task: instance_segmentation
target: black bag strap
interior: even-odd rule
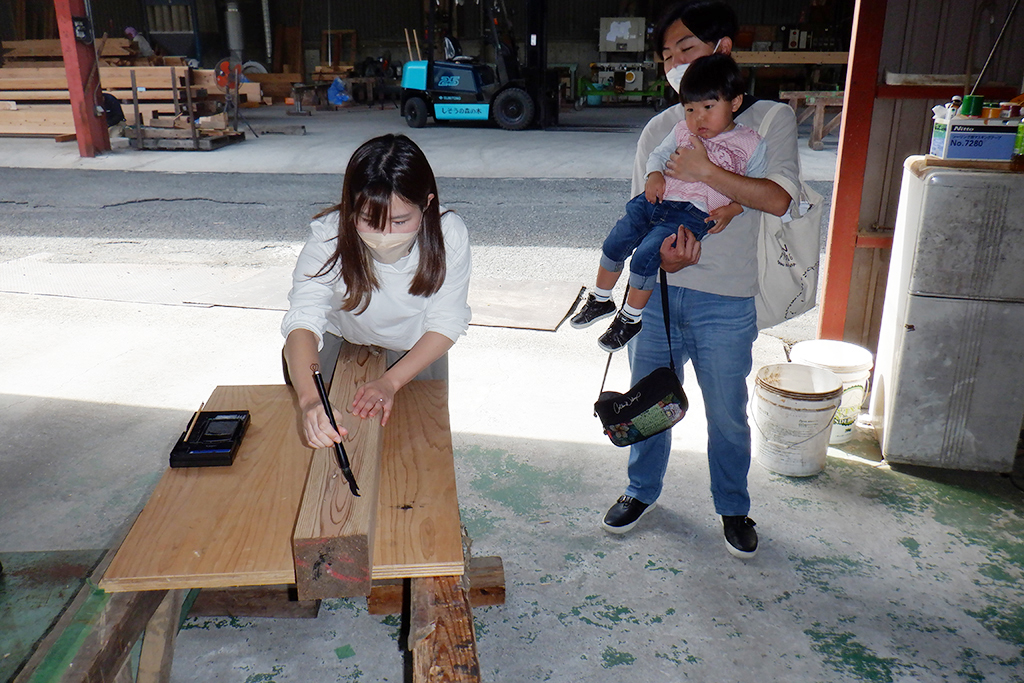
[[[675,367],[671,344],[671,335],[670,316],[668,298],[667,274],[663,269],[659,269],[659,275],[661,292],[663,315],[669,349],[669,365],[674,374],[678,374]],[[603,393],[613,353],[614,352],[610,352],[606,365],[599,394]],[[627,285],[624,296],[624,303],[629,291],[629,286]]]

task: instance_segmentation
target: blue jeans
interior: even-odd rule
[[[627,203],[625,214],[612,229],[603,244],[601,266],[610,272],[620,272],[626,260],[631,254],[629,286],[635,289],[650,290],[654,288],[661,261],[660,246],[667,237],[676,235],[680,225],[685,225],[700,241],[706,234],[710,225],[704,221],[709,216],[688,202],[667,201],[651,204],[642,192]]]
[[[751,458],[751,439],[746,410],[748,398],[746,378],[752,368],[752,345],[757,335],[754,299],[723,296],[672,286],[668,290],[672,337],[671,350],[681,381],[685,362],[691,360],[704,399],[708,428],[707,447],[712,495],[717,515],[746,515],[751,507],[746,482]],[[629,483],[624,494],[648,504],[655,502],[661,493],[671,447],[671,434],[669,430],[631,446],[628,468]],[[633,383],[669,361],[665,325],[652,319],[628,345]],[[653,311],[661,311],[661,290],[654,288],[648,307]]]

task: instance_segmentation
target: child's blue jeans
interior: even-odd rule
[[[635,289],[652,290],[655,286],[661,261],[660,246],[666,238],[676,234],[680,225],[685,226],[701,241],[711,225],[704,221],[709,216],[688,202],[667,201],[651,204],[642,192],[627,203],[625,214],[611,230],[603,245],[600,265],[608,271],[620,272],[631,253],[629,286]]]

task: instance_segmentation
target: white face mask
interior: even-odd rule
[[[673,89],[678,93],[683,76],[690,64],[689,63],[675,65],[671,70],[666,73],[666,78]],[[716,43],[713,49],[713,53],[717,51],[722,39],[719,39]]]
[[[392,264],[410,253],[414,241],[418,235],[418,231],[407,233],[400,233],[358,232],[359,236],[367,246],[374,260],[386,264]]]

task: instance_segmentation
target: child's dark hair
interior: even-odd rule
[[[356,218],[363,214],[369,224],[380,230],[385,229],[389,217],[391,198],[396,195],[424,212],[416,240],[420,250],[418,267],[409,288],[409,293],[415,296],[430,296],[439,290],[446,277],[445,247],[441,226],[437,185],[434,174],[422,150],[407,136],[390,134],[374,138],[361,145],[350,158],[345,174],[340,202],[318,214],[315,219],[338,211],[337,247],[331,257],[313,277],[324,276],[340,265],[340,277],[346,285],[346,296],[341,305],[341,310],[362,312],[369,303],[372,292],[380,287],[373,260],[356,230]]]
[[[728,55],[716,53],[698,59],[690,63],[681,81],[679,94],[682,104],[718,99],[731,100],[745,93],[745,82],[735,61]]]

